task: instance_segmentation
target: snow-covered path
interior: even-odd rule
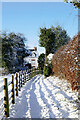
[[[27,82],[23,87],[21,91],[20,90],[19,95],[16,99],[16,101],[15,105],[11,105],[10,110],[10,117],[13,118],[78,118],[78,113],[77,106],[75,100],[77,100],[77,94],[76,92],[72,92],[71,87],[70,89],[70,84],[63,80],[59,80],[57,77],[53,76],[51,78],[51,76],[45,79],[43,75],[36,75],[32,80]]]

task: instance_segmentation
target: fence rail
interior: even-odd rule
[[[28,70],[19,71],[19,73],[15,73],[14,75],[11,75],[11,82],[10,80],[8,84],[8,80],[6,76],[6,78],[4,78],[4,115],[5,117],[9,117],[9,108],[12,102],[13,105],[14,103],[15,105],[15,100],[19,93],[19,91],[21,91],[22,86],[23,88],[23,84],[24,86],[26,82],[30,80],[35,76],[38,74],[41,74],[42,72],[43,71],[38,68],[37,69],[33,68]],[[10,86],[10,91],[9,89]]]

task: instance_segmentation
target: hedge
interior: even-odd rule
[[[67,43],[67,44],[63,46],[55,53],[53,57],[52,62],[53,67],[52,70],[54,73],[54,74],[58,76],[63,75],[65,78],[66,79],[71,83],[72,90],[76,90],[74,89],[78,90],[80,86],[78,85],[80,85],[79,82],[80,68],[79,70],[80,62],[80,57],[79,59],[80,54],[79,53],[80,49],[79,45],[80,39],[80,33],[77,34],[79,35],[74,36],[74,38]]]

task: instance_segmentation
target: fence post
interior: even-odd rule
[[[21,72],[21,88],[22,86],[22,70]]]
[[[34,68],[34,73],[36,77],[36,68]]]
[[[30,74],[29,75],[29,81],[31,78],[31,69],[29,69]]]
[[[33,69],[31,69],[31,79],[33,76]]]
[[[28,80],[28,69],[27,71],[27,82]]]
[[[35,67],[34,69],[34,77],[35,75]]]
[[[19,92],[20,90],[20,86],[21,88],[20,83],[20,70],[19,73]]]
[[[4,105],[5,117],[9,117],[9,104],[8,95],[8,91],[7,78],[4,78]]]
[[[39,73],[39,66],[38,68],[38,75]]]
[[[25,83],[25,69],[24,71],[24,85]]]
[[[24,81],[24,77],[25,79],[24,75],[25,75],[23,70],[23,85],[25,84]]]
[[[33,67],[32,69],[32,78],[33,76]]]
[[[37,74],[37,67],[36,69],[36,76]]]
[[[36,76],[37,74],[37,67],[35,70]]]
[[[28,80],[30,80],[30,70],[29,68],[28,75]]]
[[[18,74],[16,72],[16,96],[18,96]]]
[[[12,76],[12,104],[16,103],[15,102],[14,93],[14,76],[12,74],[11,78]]]
[[[31,68],[30,70],[30,80],[31,78]]]
[[[38,73],[38,67],[37,69],[37,75]]]
[[[34,76],[34,67],[33,69],[33,78]]]
[[[29,70],[29,81],[30,79],[30,68]]]
[[[39,72],[40,70],[39,74],[41,74],[41,68],[39,66]]]
[[[38,75],[39,73],[39,67],[38,69]]]
[[[34,71],[35,77],[36,75],[36,69],[35,67]]]
[[[30,80],[31,78],[31,68],[30,70]]]
[[[30,79],[30,68],[29,70],[29,81]]]
[[[32,68],[31,70],[31,80],[32,78]]]
[[[34,67],[33,69],[33,78],[34,76]]]
[[[36,75],[36,67],[35,69],[35,77]]]
[[[33,76],[33,67],[31,70],[31,79]]]
[[[24,76],[25,81],[24,81],[26,84],[26,69],[24,74],[25,78]]]

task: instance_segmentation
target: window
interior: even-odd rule
[[[31,63],[33,64],[31,65],[35,65],[35,59],[32,59]]]
[[[36,57],[36,53],[34,53],[33,52],[32,57]]]

